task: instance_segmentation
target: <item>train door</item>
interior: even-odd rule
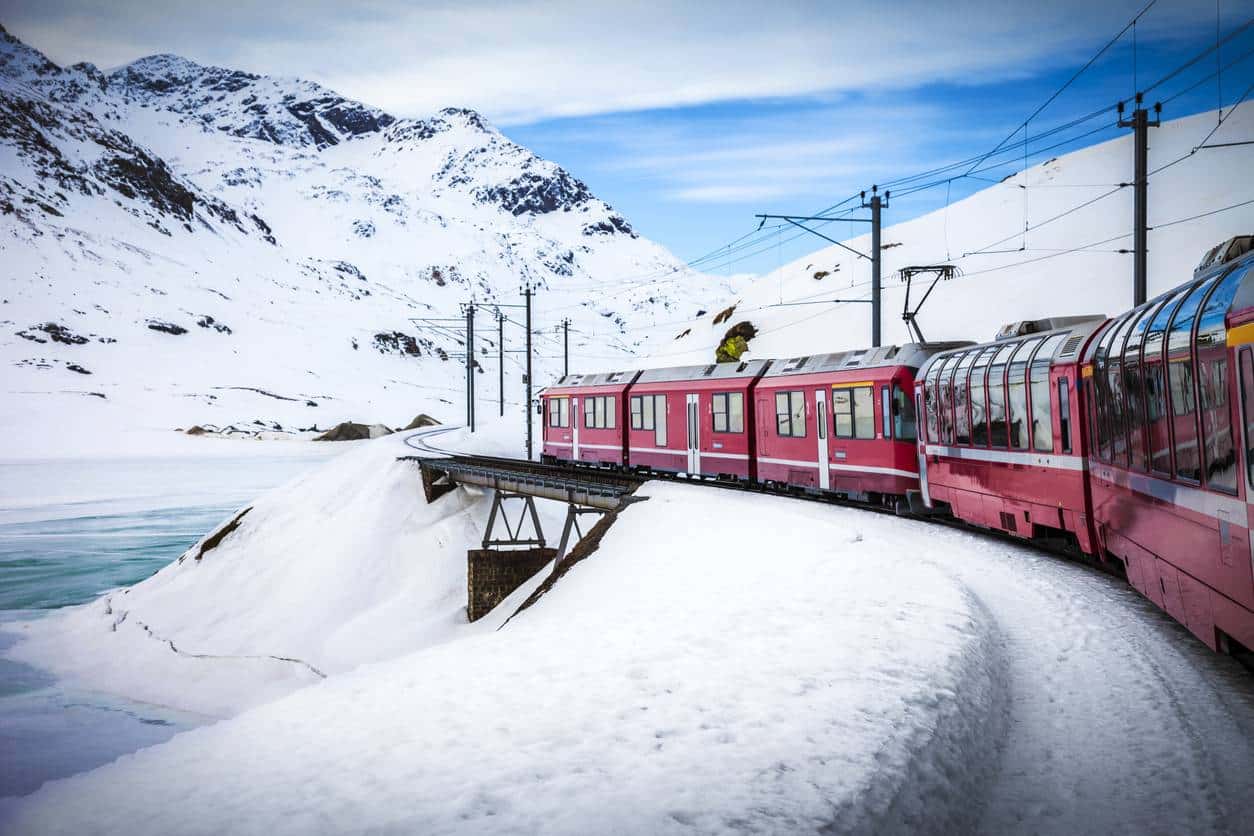
[[[830,490],[830,477],[828,445],[827,390],[820,388],[815,391],[815,403],[816,435],[818,442],[818,456],[819,488],[823,490]]]
[[[1251,568],[1254,573],[1254,354],[1249,346],[1240,349],[1238,354],[1239,366],[1239,379],[1240,413],[1242,432],[1234,435],[1234,441],[1243,440],[1243,445],[1233,444],[1239,453],[1237,461],[1244,464],[1243,469],[1247,507],[1247,525],[1250,530],[1249,537]],[[1238,474],[1238,479],[1242,479],[1242,475]]]
[[[700,474],[700,467],[699,429],[700,425],[699,406],[699,395],[695,393],[688,393],[686,397],[687,439],[687,474]]]
[[[924,432],[926,425],[925,414],[923,410],[923,400],[924,396],[921,387],[916,384],[915,393],[915,412],[917,423],[919,440],[916,445],[919,468],[920,489],[924,504],[928,508],[932,507],[928,483],[928,474],[926,448]]]
[[[572,459],[577,462],[580,458],[580,428],[582,420],[582,411],[580,407],[580,399],[576,397],[571,397],[570,402],[570,420],[572,431]]]

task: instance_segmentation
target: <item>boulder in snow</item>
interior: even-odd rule
[[[316,441],[348,441],[374,439],[394,432],[384,424],[374,424],[368,425],[350,421],[341,423],[314,439]]]

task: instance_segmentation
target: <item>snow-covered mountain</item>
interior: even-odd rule
[[[883,343],[912,342],[902,317],[905,289],[897,271],[909,265],[954,264],[962,275],[938,285],[917,316],[924,335],[931,340],[991,340],[1002,324],[1051,316],[1119,313],[1132,307],[1133,151],[1130,132],[1125,136],[1041,162],[946,208],[884,228],[882,235]],[[1222,126],[1215,111],[1167,121],[1150,132],[1148,287],[1151,296],[1187,281],[1205,252],[1230,236],[1254,233],[1254,145],[1225,145],[1254,137],[1254,104],[1247,101],[1234,111],[1225,108]],[[747,321],[757,330],[746,357],[787,357],[860,348],[870,344],[869,304],[822,304],[825,299],[867,299],[870,295],[870,262],[832,244],[776,269],[695,318],[678,317],[659,327],[641,329],[650,335],[645,364],[661,366],[706,362],[731,326]],[[870,254],[869,233],[843,242],[860,253]],[[916,280],[910,299],[915,306],[928,288],[925,277]],[[830,236],[849,227],[837,223],[822,230]],[[891,198],[883,220],[892,222]]]
[[[201,424],[324,428],[341,420],[404,422],[420,411],[455,420],[464,413],[462,343],[453,321],[465,301],[478,302],[479,397],[486,406],[497,399],[495,304],[518,305],[524,282],[536,287],[537,386],[561,371],[561,343],[551,326],[565,316],[571,318],[573,365],[624,364],[639,343],[639,325],[697,313],[705,298],[725,296],[727,283],[692,273],[681,299],[673,278],[687,269],[665,249],[645,239],[574,175],[509,140],[473,110],[447,109],[427,119],[398,119],[312,83],[199,65],[170,54],[149,57],[105,74],[89,64],[60,67],[0,29],[0,364],[1,422],[10,453],[74,451],[88,435],[124,447],[122,428],[164,430]],[[506,400],[521,409],[523,359],[507,353]],[[504,308],[507,350],[522,348],[521,310]],[[596,293],[628,276],[632,283],[609,299]]]

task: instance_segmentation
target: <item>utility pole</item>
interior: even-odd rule
[[[563,341],[563,377],[569,376],[569,332],[570,320],[566,317],[562,322],[563,332],[564,336]]]
[[[498,308],[497,312],[498,326],[498,358],[499,380],[499,416],[504,417],[504,328],[505,316]]]
[[[872,287],[871,304],[872,308],[871,339],[872,347],[879,347],[881,343],[881,231],[881,209],[887,208],[890,192],[886,191],[881,199],[877,186],[873,184],[869,203],[865,191],[861,192],[862,207],[871,209],[871,235]]]
[[[861,193],[863,200],[862,208],[873,208],[873,218],[863,218],[758,214],[754,216],[761,219],[759,230],[763,227],[767,219],[779,219],[834,244],[858,257],[872,262],[873,276],[873,296],[872,300],[858,299],[838,299],[825,300],[821,303],[869,303],[873,305],[872,331],[874,345],[879,346],[879,313],[880,300],[879,291],[880,283],[879,234],[880,214],[879,209],[887,206],[887,199],[890,193],[886,191],[882,202],[876,191],[877,187],[873,187],[873,197],[871,205],[865,202],[865,191]],[[869,256],[807,225],[802,222],[823,222],[873,223],[873,236],[874,256]],[[813,302],[783,303],[781,300],[780,306],[788,306],[794,304],[817,304]]]
[[[1143,304],[1147,297],[1147,234],[1148,128],[1160,126],[1161,102],[1154,105],[1155,120],[1150,121],[1148,112],[1143,106],[1143,94],[1137,93],[1135,97],[1135,107],[1130,120],[1124,120],[1124,102],[1118,103],[1119,127],[1132,128],[1134,133],[1134,158],[1135,162],[1134,187],[1134,307]]]
[[[467,381],[467,423],[472,434],[475,430],[474,389],[474,302],[465,304],[466,322],[466,359]]]
[[[532,458],[533,441],[532,390],[532,310],[531,303],[533,292],[529,282],[524,285],[523,294],[525,298],[526,365],[525,372],[526,389],[525,394],[525,408],[527,419],[526,441],[528,461]]]

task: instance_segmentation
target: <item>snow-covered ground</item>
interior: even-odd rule
[[[504,625],[535,579],[480,623],[463,623],[465,550],[481,535],[486,497],[463,488],[426,506],[413,465],[394,462],[404,439],[371,441],[255,503],[239,528],[199,562],[175,564],[130,591],[27,628],[19,658],[56,660],[61,675],[171,706],[209,711],[226,719],[3,805],[4,826],[17,832],[153,832],[780,832],[830,827],[835,832],[1239,832],[1254,795],[1254,682],[1228,659],[1216,657],[1115,579],[1011,543],[856,510],[684,485],[649,483],[594,553],[537,603]],[[502,426],[482,442],[491,450],[516,443]],[[476,445],[449,431],[435,441],[454,450]],[[144,631],[139,622],[178,647],[177,654]],[[550,533],[560,509],[545,509]]]

